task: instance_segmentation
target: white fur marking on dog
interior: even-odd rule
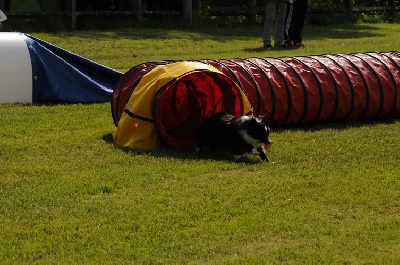
[[[254,138],[249,135],[248,134],[245,130],[240,130],[239,132],[243,139],[249,144],[255,148],[256,148],[256,149],[261,147],[262,145],[261,141]]]
[[[240,122],[243,123],[245,121],[247,121],[251,119],[251,117],[247,116],[241,116],[240,118]]]
[[[258,149],[254,148],[252,150],[252,154],[256,155],[260,155],[260,153],[256,150]]]

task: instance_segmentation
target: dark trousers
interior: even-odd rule
[[[11,0],[4,0],[4,11],[9,12],[10,10]]]
[[[296,0],[292,6],[289,3],[288,6],[285,24],[285,33],[284,37],[286,42],[301,43],[302,41],[302,31],[304,23],[305,17],[308,7],[308,0]],[[290,13],[291,7],[292,9]]]

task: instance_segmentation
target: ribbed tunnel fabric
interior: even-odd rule
[[[214,60],[208,59],[196,61],[215,67],[229,79],[240,87],[249,101],[255,116],[265,116],[270,119],[272,127],[292,127],[310,125],[335,121],[366,120],[400,117],[400,52],[366,52],[347,54],[331,54],[304,56],[268,58],[226,59]],[[112,102],[112,113],[115,125],[117,126],[125,106],[130,96],[143,76],[158,65],[168,65],[174,61],[159,61],[144,63],[134,67],[124,74],[114,91]],[[159,98],[154,108],[156,113],[162,113],[163,119],[170,114],[169,110],[165,106],[176,103],[167,100],[164,106]],[[202,87],[202,77],[193,75],[192,88]],[[212,86],[219,86],[216,80]],[[213,93],[214,89],[208,89],[209,93]],[[170,88],[175,85],[169,84]],[[188,112],[192,111],[187,107]]]

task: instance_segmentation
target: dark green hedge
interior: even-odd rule
[[[253,1],[245,0],[192,0],[195,4],[199,1],[203,7],[207,6],[212,7],[224,7],[243,6],[247,6]],[[310,8],[315,9],[334,9],[343,8],[346,6],[346,2],[348,2],[351,0],[309,0]],[[179,8],[182,4],[182,0],[179,1],[175,0],[147,0],[147,6],[152,8],[159,9],[172,9]],[[391,0],[352,0],[354,6],[379,7],[386,7],[390,4]],[[265,5],[265,0],[257,0],[257,6],[261,6]],[[396,0],[397,3],[400,4],[400,0]]]

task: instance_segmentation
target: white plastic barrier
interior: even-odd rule
[[[26,41],[24,40],[24,36],[19,33],[7,32],[0,32],[0,103],[15,103],[19,102],[24,103],[32,103],[32,69],[30,56]]]

